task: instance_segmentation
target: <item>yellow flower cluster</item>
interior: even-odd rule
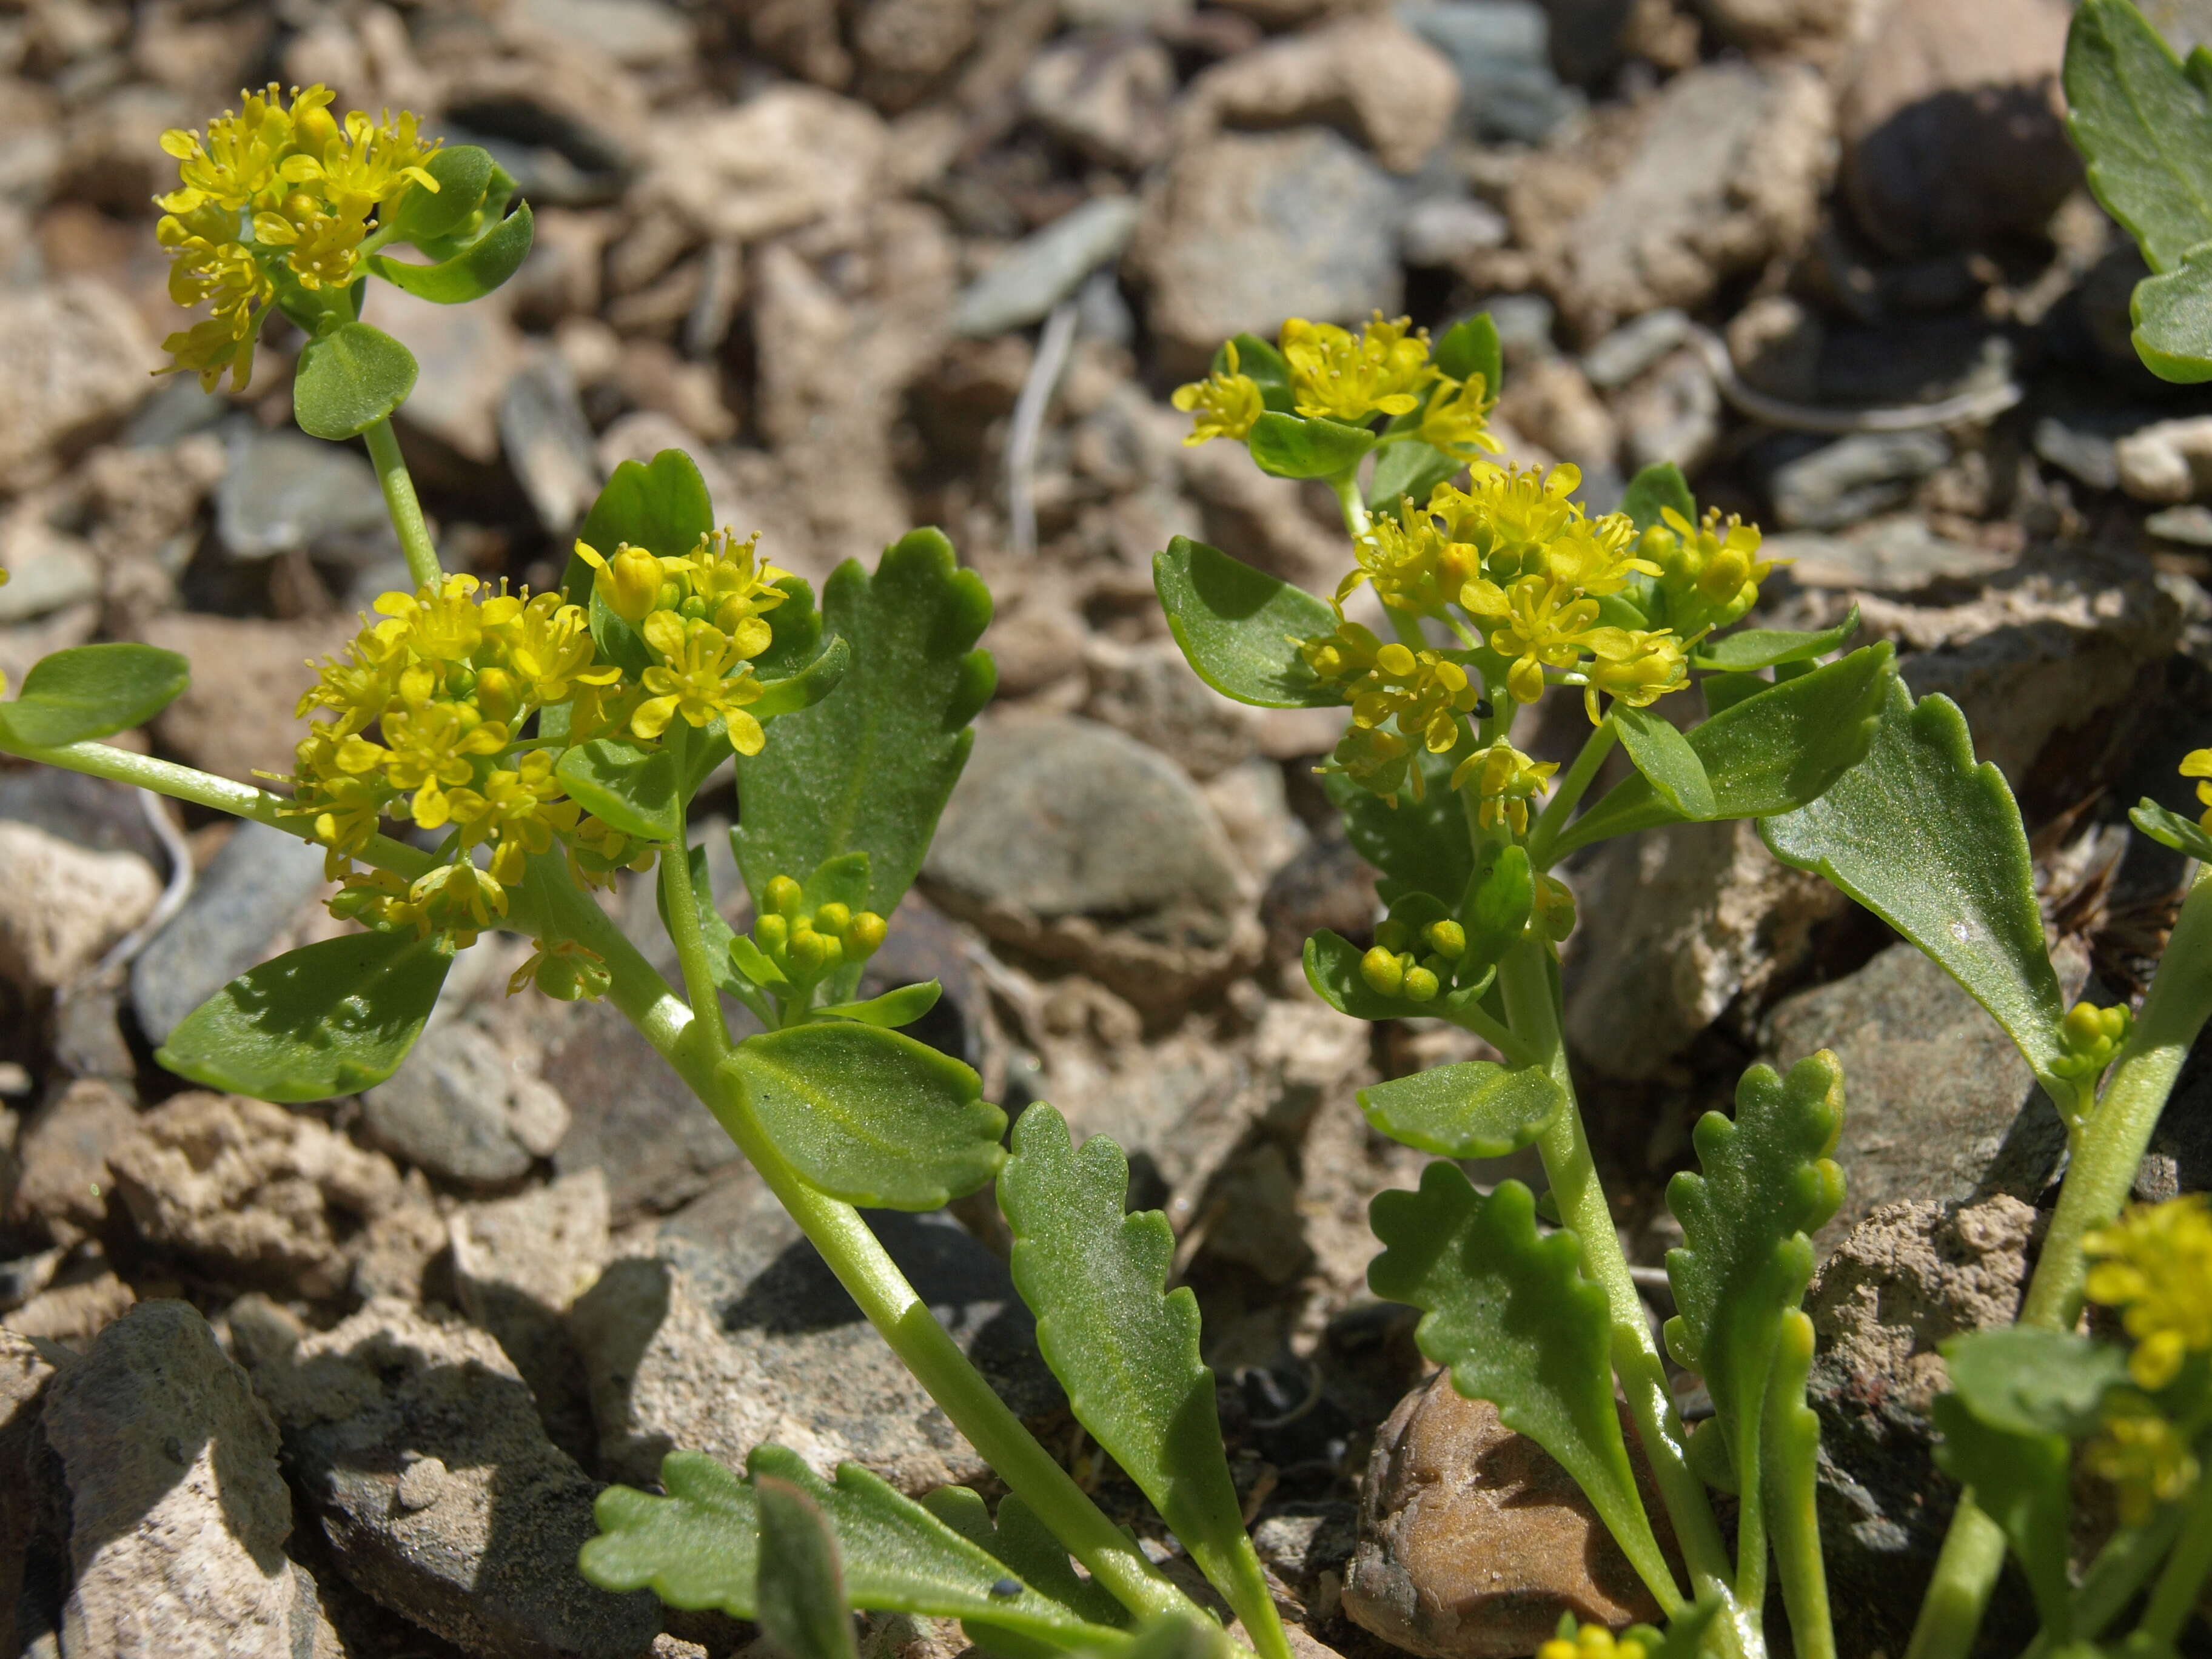
[[[258,93],[240,93],[241,108],[212,119],[204,132],[178,129],[163,133],[161,146],[179,162],[179,187],[155,198],[164,213],[156,234],[173,258],[168,292],[179,306],[212,305],[212,315],[164,341],[174,361],[167,372],[191,371],[211,391],[227,368],[240,390],[251,377],[254,338],[276,289],[275,269],[303,289],[343,289],[358,279],[362,243],[370,232],[369,219],[412,188],[440,189],[425,166],[439,146],[423,142],[411,112],[376,120],[356,110],[339,119],[329,109],[335,94],[324,86],[294,90],[289,105],[273,82]]]
[[[2193,1489],[2201,1472],[2199,1462],[2186,1438],[2147,1401],[2124,1392],[2098,1434],[2085,1448],[2085,1463],[2090,1472],[2114,1486],[2124,1524],[2139,1526],[2148,1521],[2158,1506],[2182,1499]]]
[[[1351,725],[1336,749],[1334,765],[1394,805],[1398,790],[1407,787],[1416,801],[1423,798],[1425,787],[1416,758],[1416,744],[1438,755],[1451,750],[1464,729],[1463,716],[1476,711],[1481,697],[1464,667],[1433,649],[1414,650],[1401,642],[1382,643],[1365,627],[1340,620],[1334,634],[1299,642],[1300,653],[1319,678],[1339,685],[1352,710]]]
[[[1376,929],[1376,944],[1361,957],[1360,970],[1363,980],[1376,994],[1423,1003],[1433,1000],[1451,973],[1451,965],[1465,954],[1467,940],[1463,927],[1449,918],[1430,922],[1417,936],[1405,922],[1393,919],[1380,923]]]
[[[1562,1618],[1560,1633],[1540,1645],[1535,1659],[1644,1659],[1645,1644],[1632,1633],[1616,1639],[1610,1629],[1600,1623],[1584,1623],[1577,1630],[1571,1629],[1573,1622],[1571,1614]]]
[[[1757,601],[1759,582],[1773,569],[1776,562],[1759,558],[1762,532],[1731,514],[1723,520],[1717,508],[1709,508],[1699,526],[1692,526],[1672,507],[1662,508],[1662,525],[1650,526],[1644,533],[1638,550],[1656,562],[1661,589],[1669,600],[1669,615],[1686,633],[1696,635],[1728,625],[1745,615]]]
[[[1224,368],[1204,380],[1177,386],[1170,399],[1176,410],[1197,415],[1193,429],[1183,441],[1187,447],[1200,444],[1218,436],[1243,441],[1265,408],[1261,390],[1256,381],[1241,371],[1240,355],[1234,340],[1225,343],[1223,350]]]
[[[2181,776],[2201,780],[2212,780],[2212,748],[2191,751],[2185,756],[2179,769]],[[2208,809],[2199,816],[2200,826],[2212,830],[2212,781],[2199,781],[2197,787],[2198,802]]]
[[[2212,1352],[2212,1206],[2202,1194],[2190,1194],[2155,1206],[2133,1206],[2118,1224],[2088,1234],[2084,1249],[2095,1260],[2087,1274],[2085,1291],[2090,1299],[2122,1310],[2122,1323],[2136,1344],[2130,1358],[2130,1374],[2142,1389],[2155,1391],[2172,1381],[2188,1356]]]

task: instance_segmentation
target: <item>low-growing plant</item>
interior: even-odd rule
[[[1497,332],[1478,315],[1429,342],[1379,315],[1362,331],[1292,319],[1275,343],[1240,334],[1175,401],[1196,416],[1188,441],[1241,441],[1264,472],[1327,483],[1340,504],[1352,568],[1326,599],[1181,538],[1155,561],[1168,623],[1195,672],[1221,693],[1257,707],[1348,708],[1324,782],[1388,908],[1367,949],[1326,930],[1306,941],[1305,977],[1330,1006],[1364,1020],[1425,1015],[1463,1027],[1497,1053],[1373,1085],[1358,1100],[1376,1131],[1437,1157],[1415,1190],[1374,1200],[1374,1292],[1419,1308],[1421,1352],[1570,1471],[1667,1618],[1677,1650],[1762,1655],[1771,1561],[1795,1653],[1823,1659],[1837,1651],[1814,1500],[1820,1425],[1804,1397],[1815,1340],[1802,1303],[1815,1264],[1811,1237],[1840,1206],[1843,1072],[1831,1052],[1742,1075],[1733,1117],[1709,1112],[1692,1134],[1699,1168],[1674,1176],[1667,1196],[1684,1242],[1668,1254],[1668,1353],[1705,1381],[1714,1415],[1692,1431],[1681,1420],[1593,1160],[1563,1045],[1559,949],[1576,922],[1560,861],[1604,840],[1662,826],[1750,818],[1778,859],[1820,874],[1936,959],[2004,1027],[2067,1124],[2071,1162],[2016,1324],[1946,1344],[1952,1387],[1936,1404],[1942,1466],[1966,1488],[1912,1644],[1912,1659],[1964,1654],[2008,1545],[2027,1571],[2042,1626],[2038,1649],[2168,1653],[2212,1564],[2212,1481],[2197,1478],[2212,1439],[2212,1212],[2196,1197],[2117,1219],[2181,1060],[2212,1006],[2212,886],[2195,879],[2142,1009],[2062,1006],[2018,808],[1948,698],[1910,695],[1885,643],[1847,650],[1858,617],[1811,633],[1743,626],[1770,568],[1758,529],[1698,506],[1673,465],[1639,473],[1618,514],[1592,514],[1573,499],[1578,472],[1500,465],[1483,422],[1502,368]],[[2069,1478],[2078,1444],[2087,1469],[2118,1486],[2122,1523],[2076,1583],[2069,1568]],[[1565,771],[1514,746],[1515,716],[1556,691],[1581,702],[1591,729]],[[1509,1180],[1482,1194],[1454,1162],[1534,1146],[1549,1190]],[[1687,1575],[1679,1579],[1640,1495],[1614,1398],[1621,1395]],[[2204,826],[2145,800],[2136,825],[2194,859],[2212,854]],[[2133,1349],[2075,1333],[2085,1295],[2121,1309]],[[1611,1644],[1568,1621],[1543,1659],[1585,1659]],[[2108,1632],[2144,1585],[2151,1596],[2128,1635]],[[1629,763],[1617,783],[1588,799],[1616,747]],[[1731,1553],[1709,1492],[1735,1499]],[[2211,750],[2183,770],[2212,777]]]

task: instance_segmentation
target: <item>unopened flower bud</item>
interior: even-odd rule
[[[1378,944],[1362,957],[1360,966],[1362,978],[1372,991],[1383,997],[1395,997],[1401,992],[1405,977],[1405,968],[1399,957]]]
[[[1644,531],[1638,539],[1636,550],[1637,556],[1663,565],[1680,549],[1680,538],[1673,530],[1662,524],[1653,524]]]
[[[790,973],[802,980],[816,979],[831,963],[831,950],[836,941],[808,927],[793,929],[786,949],[787,962]]]
[[[338,132],[337,122],[326,107],[314,106],[295,115],[293,123],[295,140],[301,149],[319,157],[325,154],[328,147]]]
[[[1437,975],[1426,967],[1416,966],[1406,971],[1403,977],[1402,994],[1409,1001],[1425,1002],[1433,1000],[1438,994],[1441,988]]]
[[[663,580],[656,589],[653,609],[657,610],[678,611],[685,597],[684,590],[673,580]]]
[[[864,960],[880,947],[887,933],[886,920],[877,913],[864,910],[854,914],[845,933],[848,959],[853,961]]]
[[[1449,961],[1455,961],[1462,955],[1466,948],[1466,939],[1463,927],[1455,921],[1446,919],[1431,923],[1424,932],[1426,941],[1437,955]]]
[[[842,937],[850,922],[851,914],[848,906],[834,901],[821,905],[814,914],[814,925],[817,930],[833,936]]]
[[[476,677],[475,696],[478,708],[487,718],[504,722],[511,721],[520,710],[521,702],[520,692],[513,675],[505,669],[489,667],[478,672]]]
[[[797,881],[787,876],[780,875],[771,878],[767,885],[764,896],[769,909],[785,919],[796,918],[803,900],[803,890]]]
[[[695,594],[684,599],[673,608],[688,621],[705,620],[708,613],[708,603],[703,598]]]
[[[1698,591],[1714,605],[1725,605],[1735,599],[1749,576],[1750,559],[1741,549],[1723,546],[1710,559],[1698,578]]]
[[[599,559],[595,553],[590,561],[599,566],[594,585],[596,592],[611,611],[633,624],[641,624],[655,608],[662,584],[659,561],[649,551],[624,544],[618,548],[611,561]]]
[[[790,931],[787,919],[780,914],[770,913],[757,918],[752,932],[756,944],[772,958],[783,951],[788,941]]]

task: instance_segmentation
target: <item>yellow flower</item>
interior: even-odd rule
[[[600,955],[573,941],[560,941],[550,945],[540,939],[530,957],[510,977],[507,993],[511,997],[532,982],[548,997],[566,1001],[601,1000],[611,987],[611,976]]]
[[[1335,596],[1340,605],[1364,580],[1371,583],[1384,605],[1424,615],[1442,615],[1445,605],[1480,567],[1480,551],[1466,543],[1448,540],[1428,513],[1414,508],[1409,499],[1402,501],[1398,516],[1378,515],[1353,544],[1358,568],[1340,582]]]
[[[1578,469],[1563,462],[1548,471],[1485,463],[1474,467],[1465,489],[1443,483],[1432,493],[1428,510],[1443,522],[1449,538],[1474,545],[1491,580],[1502,584],[1542,568],[1544,553],[1583,512],[1571,497],[1582,478]]]
[[[1395,416],[1419,407],[1421,392],[1438,374],[1428,361],[1428,345],[1425,335],[1409,335],[1410,318],[1385,321],[1378,310],[1361,334],[1356,336],[1341,327],[1293,318],[1283,325],[1279,346],[1289,367],[1297,413],[1358,423],[1378,413]]]
[[[1224,368],[1203,380],[1179,386],[1171,396],[1172,406],[1181,412],[1196,412],[1193,430],[1182,440],[1186,446],[1194,446],[1220,436],[1243,441],[1266,406],[1257,381],[1239,372],[1239,354],[1233,340],[1223,347]]]
[[[2180,776],[2212,781],[2212,748],[2191,751],[2185,756],[2179,767]],[[2203,827],[2212,830],[2212,782],[2199,781],[2197,789],[2197,799],[2209,809],[2200,816],[2199,823]]]
[[[1622,591],[1633,574],[1660,575],[1660,567],[1635,555],[1636,533],[1632,521],[1626,514],[1615,514],[1596,519],[1574,518],[1541,550],[1543,571],[1581,596],[1600,598]]]
[[[1571,890],[1564,882],[1548,874],[1539,874],[1535,883],[1529,927],[1534,933],[1555,944],[1564,941],[1572,932],[1576,923],[1576,902]]]
[[[1632,1633],[1616,1639],[1609,1628],[1601,1624],[1584,1623],[1577,1630],[1572,1614],[1566,1614],[1561,1620],[1558,1634],[1540,1645],[1535,1659],[1645,1659],[1645,1644]]]
[[[283,212],[263,211],[253,217],[255,240],[264,246],[289,248],[287,264],[307,290],[348,287],[356,277],[356,252],[367,230],[364,222],[325,212],[319,202],[301,191],[285,199]]]
[[[1417,433],[1421,441],[1447,453],[1468,459],[1472,452],[1500,453],[1504,446],[1486,428],[1486,386],[1483,376],[1476,374],[1462,382],[1439,375],[1441,383],[1424,411]]]
[[[1339,770],[1395,807],[1399,789],[1409,787],[1415,800],[1422,799],[1425,787],[1419,769],[1413,761],[1413,748],[1403,737],[1385,729],[1354,725],[1347,729],[1334,749],[1329,769]]]
[[[695,617],[708,622],[730,638],[738,657],[754,659],[768,648],[774,636],[763,614],[781,605],[787,595],[775,584],[790,574],[757,558],[758,533],[739,541],[732,529],[707,536],[684,560],[662,562],[665,577],[672,574],[685,594],[677,608],[689,619]]]
[[[1376,635],[1363,625],[1343,620],[1340,609],[1338,627],[1333,633],[1297,641],[1299,654],[1318,679],[1324,682],[1347,682],[1358,679],[1373,670],[1382,644]]]
[[[379,124],[362,111],[347,113],[342,128],[328,119],[302,125],[295,136],[300,148],[279,168],[288,184],[314,185],[338,216],[358,222],[374,210],[416,184],[435,193],[441,186],[423,166],[441,148],[435,142],[425,145],[418,132],[416,117],[410,111]]]
[[[2142,1388],[2154,1391],[2172,1380],[2188,1355],[2212,1350],[2212,1207],[2203,1194],[2190,1194],[2155,1206],[2135,1206],[2115,1225],[2090,1233],[2084,1241],[2085,1252],[2097,1259],[2087,1275],[2085,1291],[2089,1299],[2123,1310],[2123,1325],[2136,1342],[2130,1360],[2130,1373]]]
[[[615,872],[624,868],[641,872],[652,868],[659,850],[653,843],[633,837],[591,816],[582,817],[573,836],[570,862],[572,872],[586,887],[612,887]]]
[[[1474,710],[1480,696],[1464,668],[1432,650],[1416,652],[1402,643],[1392,642],[1378,648],[1374,666],[1354,689],[1352,702],[1354,725],[1371,728],[1395,719],[1402,734],[1420,739],[1431,753],[1443,753],[1454,747],[1462,729],[1460,716]]]
[[[448,934],[458,948],[473,944],[479,931],[492,925],[494,916],[505,916],[508,902],[501,882],[465,860],[439,866],[411,883],[407,901],[416,909],[417,931],[424,936],[434,932]]]
[[[1775,561],[1757,558],[1764,538],[1756,526],[1744,525],[1735,514],[1723,520],[1717,508],[1708,508],[1700,525],[1693,526],[1673,507],[1662,509],[1662,525],[1644,532],[1644,546],[1661,556],[1662,580],[1676,623],[1686,634],[1727,625],[1741,617],[1757,603],[1759,581],[1774,568]]]
[[[440,662],[458,662],[470,656],[482,642],[486,622],[483,609],[471,599],[481,585],[472,575],[448,574],[436,589],[426,583],[414,593],[387,592],[375,601],[376,611],[404,624],[405,646],[422,659]]]
[[[392,788],[414,792],[410,813],[419,826],[431,830],[447,823],[451,808],[445,787],[469,783],[475,775],[471,759],[499,754],[510,739],[507,727],[501,722],[484,720],[472,706],[451,702],[432,702],[387,712],[382,724],[387,746],[382,749],[358,737],[347,740],[358,747],[356,756],[369,751]],[[367,770],[341,757],[341,763],[349,771]]]
[[[1635,630],[1607,626],[1589,629],[1579,641],[1595,659],[1586,667],[1585,711],[1594,726],[1600,720],[1598,697],[1603,692],[1632,707],[1643,708],[1687,684],[1686,658],[1679,639],[1668,630]]]
[[[1498,624],[1488,636],[1492,648],[1513,660],[1507,675],[1507,692],[1517,702],[1532,704],[1543,694],[1546,668],[1566,669],[1577,664],[1585,634],[1595,622],[1599,609],[1595,600],[1577,596],[1572,589],[1544,576],[1523,576],[1504,589],[1487,579],[1471,582],[1462,590],[1462,605],[1474,617]]]
[[[1503,739],[1464,758],[1454,770],[1449,785],[1454,790],[1473,787],[1478,799],[1478,825],[1484,830],[1506,825],[1516,836],[1526,836],[1528,825],[1528,803],[1559,769],[1556,763],[1536,763]]]
[[[765,741],[760,723],[742,708],[760,696],[763,688],[748,670],[726,678],[743,661],[728,636],[703,620],[688,623],[671,611],[656,611],[646,620],[646,641],[670,664],[647,669],[641,678],[647,697],[631,716],[630,729],[637,738],[657,738],[678,715],[694,728],[704,726],[718,716],[723,719],[732,747],[740,755],[757,755]]]
[[[620,543],[611,561],[580,539],[574,545],[576,554],[595,569],[594,590],[610,610],[634,625],[641,625],[658,605],[665,579],[660,560],[646,550]]]
[[[171,130],[161,134],[161,149],[179,161],[179,189],[155,198],[166,213],[183,215],[210,204],[233,215],[274,199],[283,188],[278,167],[293,138],[295,122],[304,114],[330,103],[335,94],[319,85],[295,94],[291,110],[284,109],[280,88],[273,82],[261,93],[241,93],[241,112],[228,112],[209,122],[205,136],[186,130]]]
[[[553,773],[554,756],[543,749],[522,756],[514,769],[494,769],[479,789],[454,788],[447,797],[452,820],[462,829],[462,846],[470,848],[495,838],[498,846],[491,864],[492,875],[505,882],[520,881],[525,871],[525,855],[549,851],[554,831],[574,831],[581,811],[575,803],[562,799],[562,786]]]
[[[622,678],[619,666],[592,667],[595,648],[583,610],[562,601],[556,592],[531,598],[503,634],[507,665],[519,681],[522,700],[532,704],[554,704],[568,700],[575,683],[602,686],[613,684]]]
[[[2159,1506],[2183,1499],[2194,1487],[2202,1471],[2188,1441],[2145,1401],[2122,1395],[2118,1409],[2108,1416],[2102,1431],[2085,1447],[2084,1461],[2090,1472],[2116,1486],[2122,1522],[2130,1526],[2143,1525]]]

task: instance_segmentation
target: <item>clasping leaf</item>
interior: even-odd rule
[[[1357,1096],[1361,1109],[1376,1130],[1405,1145],[1448,1158],[1499,1158],[1534,1143],[1553,1121],[1565,1102],[1565,1093],[1546,1069],[1532,1066],[1512,1070],[1492,1061],[1453,1063],[1364,1089]]]
[[[0,707],[0,739],[13,744],[48,747],[104,737],[145,722],[182,693],[189,682],[189,665],[184,657],[164,649],[133,643],[103,643],[71,647],[40,659],[26,674],[18,698]]]
[[[1155,585],[1172,634],[1194,672],[1212,688],[1241,702],[1265,708],[1328,707],[1344,702],[1337,690],[1319,684],[1298,653],[1296,641],[1334,631],[1336,615],[1321,599],[1205,544],[1178,536],[1153,561]]]
[[[1348,473],[1375,445],[1376,434],[1364,428],[1321,417],[1304,418],[1272,410],[1257,416],[1248,436],[1248,446],[1255,463],[1270,475],[1291,479],[1326,478]]]
[[[680,832],[681,815],[676,757],[666,749],[617,738],[604,738],[565,750],[555,769],[569,795],[589,812],[624,834],[659,842],[673,841]]]

